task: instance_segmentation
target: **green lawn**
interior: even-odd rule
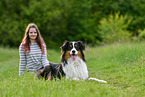
[[[144,63],[145,59],[145,43],[128,43],[124,44],[117,44],[99,47],[93,47],[95,48],[87,47],[85,53],[87,62],[87,65],[89,72],[90,77],[94,77],[100,79],[105,80],[109,83],[106,84],[93,81],[83,81],[65,80],[65,79],[53,81],[46,82],[42,80],[33,79],[33,74],[26,73],[23,75],[19,77],[18,75],[19,65],[19,54],[18,49],[6,48],[0,47],[0,97],[55,97],[107,97],[145,97],[145,67]],[[49,55],[48,57],[49,61],[59,63],[60,61],[60,57],[61,53],[60,49],[56,50],[48,49],[48,51],[47,51]]]

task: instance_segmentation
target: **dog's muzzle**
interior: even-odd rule
[[[75,61],[77,56],[78,56],[78,55],[77,51],[73,50],[70,52],[70,56],[73,61]]]

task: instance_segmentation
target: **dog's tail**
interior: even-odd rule
[[[103,83],[107,83],[107,81],[96,79],[98,78],[90,78],[92,77],[88,78],[88,80],[92,80],[97,81]]]

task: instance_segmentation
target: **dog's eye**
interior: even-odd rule
[[[77,45],[74,46],[77,47]]]
[[[69,46],[72,48],[72,45]]]

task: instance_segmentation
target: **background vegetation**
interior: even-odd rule
[[[133,39],[140,40],[144,39],[145,33],[144,35],[145,20],[144,15],[145,17],[145,1],[143,0],[87,0],[0,0],[0,14],[1,12],[0,19],[0,45],[5,45],[13,47],[17,47],[19,46],[24,35],[25,30],[27,25],[32,22],[37,24],[46,43],[47,43],[47,47],[52,48],[59,47],[66,40],[80,40],[88,44],[96,45],[97,44],[111,43],[131,40]],[[139,35],[139,39],[138,38]]]

